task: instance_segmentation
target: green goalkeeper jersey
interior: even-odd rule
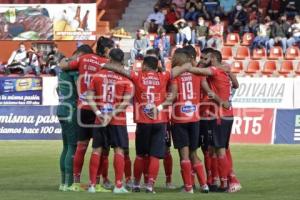
[[[58,93],[60,102],[58,107],[57,109],[57,113],[58,117],[70,117],[72,113],[76,112],[77,106],[77,100],[78,96],[77,91],[77,87],[76,85],[78,77],[78,71],[63,71],[59,74],[58,78],[59,82],[58,87]]]

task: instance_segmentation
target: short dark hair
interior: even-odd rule
[[[89,54],[93,54],[94,53],[92,48],[88,45],[86,44],[82,44],[84,45],[80,45],[77,49],[76,52],[79,53]]]
[[[147,66],[149,68],[155,70],[158,68],[158,59],[152,56],[146,56],[145,58],[144,56],[143,64]]]
[[[109,54],[109,55],[111,59],[112,60],[117,62],[122,63],[124,59],[124,53],[121,49],[117,48],[114,48],[113,50],[112,48]]]
[[[212,53],[214,57],[215,55],[215,59],[216,58],[218,62],[222,62],[222,55],[220,51],[216,50],[215,49],[213,53]]]
[[[188,56],[192,59],[196,59],[197,53],[195,49],[192,45],[186,45],[188,46],[184,46],[183,49],[187,52]]]
[[[159,56],[159,49],[153,49],[155,48],[151,49],[150,49],[146,51],[146,55],[149,54],[155,54],[158,58]]]
[[[114,41],[111,39],[101,36],[98,40],[97,42],[96,53],[101,56],[104,56],[105,52],[106,47],[107,48],[110,49],[114,47]]]
[[[215,50],[212,48],[206,48],[204,49],[203,49],[201,53],[204,54],[213,53]]]

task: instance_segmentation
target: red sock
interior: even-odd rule
[[[115,178],[115,185],[117,188],[121,188],[122,186],[122,182],[124,171],[125,163],[124,159],[124,155],[119,153],[115,153],[114,158],[114,162]]]
[[[229,182],[231,183],[240,183],[236,176],[234,171],[233,168],[233,163],[230,149],[228,148],[226,151],[226,158],[227,156],[229,175],[228,174]]]
[[[98,168],[96,180],[96,184],[100,184],[100,179],[102,171],[102,158],[101,156],[101,161]]]
[[[201,162],[197,162],[199,163],[195,163],[193,166],[193,169],[197,176],[198,180],[200,184],[200,186],[206,185],[207,183],[206,184],[206,179],[205,175],[204,168],[203,164]]]
[[[149,183],[152,187],[153,186],[155,182],[158,175],[159,169],[159,159],[155,157],[151,156],[150,155],[149,162],[149,170],[148,174],[149,178]]]
[[[77,146],[76,151],[74,156],[73,167],[74,173],[73,171],[74,181],[75,183],[79,183],[84,160],[84,158],[87,148],[88,145],[86,144],[79,143]]]
[[[192,184],[194,187],[195,183],[195,171],[194,173],[193,169],[190,170],[192,170],[191,177]]]
[[[101,159],[102,165],[102,169],[101,173],[103,178],[103,181],[108,181],[108,172],[109,164],[108,155],[109,154],[105,153],[104,154],[103,153],[101,157],[102,161]]]
[[[143,168],[144,182],[146,185],[149,181],[149,164],[150,160],[149,156],[146,156],[142,159],[144,159],[144,165],[143,163],[144,167]]]
[[[190,191],[191,190],[193,186],[192,185],[191,175],[192,173],[192,169],[190,160],[182,160],[180,164],[181,164],[181,172],[184,184],[185,189],[186,191]]]
[[[228,180],[227,176],[228,178],[228,164],[227,160],[226,155],[222,155],[224,156],[218,156],[218,168],[221,184],[221,188],[225,188],[228,187],[227,180]]]
[[[214,184],[215,181],[219,179],[218,165],[218,161],[216,155],[212,155],[211,158],[212,163],[211,161],[212,178],[212,182],[214,182],[211,184]]]
[[[165,172],[166,179],[166,183],[171,183],[172,181],[172,172],[173,164],[173,160],[172,156],[170,152],[167,152],[165,157],[163,161]]]
[[[144,161],[143,157],[137,156],[134,162],[134,175],[135,183],[136,185],[140,184],[141,177],[143,172],[144,166]]]
[[[99,166],[101,158],[101,155],[97,152],[92,152],[90,159],[89,172],[90,181],[90,185],[96,185],[96,179]]]
[[[211,157],[208,151],[205,151],[204,154],[204,160],[206,172],[207,178],[207,184],[211,185],[213,181],[212,182],[212,177],[211,162]]]
[[[129,156],[130,155],[125,155],[125,172],[126,184],[130,179],[131,181],[132,171],[131,166],[132,162],[131,164],[131,160]]]

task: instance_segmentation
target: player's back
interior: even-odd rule
[[[90,109],[86,100],[86,93],[92,79],[92,76],[98,72],[104,64],[108,61],[107,59],[94,54],[85,54],[74,61],[70,62],[70,68],[73,69],[78,69],[79,73],[78,84],[78,91],[79,97],[78,106],[84,109]]]
[[[201,84],[202,76],[198,76],[188,72],[186,72],[175,78],[172,82],[172,84],[176,84],[178,89],[178,93],[177,98],[173,106],[172,118],[172,122],[175,123],[184,123],[195,122],[200,120],[199,113],[199,107],[201,96]]]
[[[157,106],[164,102],[166,98],[167,94],[167,86],[170,79],[170,73],[168,72],[142,71],[137,72],[132,72],[131,77],[135,86],[134,105],[134,111],[135,109],[134,116],[136,123],[163,123],[168,121],[168,112],[160,112],[157,119],[153,120],[147,117],[146,114],[150,112],[150,110],[154,105]]]
[[[211,67],[211,68],[213,75],[208,77],[207,80],[209,85],[213,92],[217,94],[223,101],[229,101],[232,93],[231,90],[231,83],[229,75],[223,70],[219,68],[215,67]],[[225,116],[229,116],[233,115],[232,112],[232,108],[228,109],[221,108],[220,110],[219,108],[219,114]]]

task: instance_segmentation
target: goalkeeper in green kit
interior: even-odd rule
[[[77,118],[77,98],[78,100],[77,87],[78,71],[62,71],[60,70],[58,78],[59,83],[58,86],[58,92],[60,101],[59,105],[57,109],[57,115],[59,119],[61,125],[62,131],[63,149],[60,158],[61,183],[59,187],[59,191],[68,191],[70,186],[73,184],[73,158],[76,150],[78,133],[79,128]],[[73,59],[81,55],[89,53],[94,53],[90,46],[86,45],[81,45],[74,53],[72,57],[69,60]]]

